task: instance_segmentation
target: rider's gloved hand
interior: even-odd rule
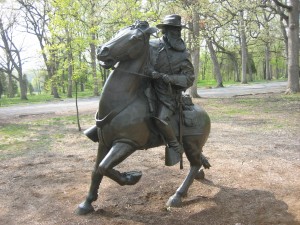
[[[162,74],[162,78],[165,83],[167,84],[172,83],[172,80],[170,76],[166,74]]]
[[[153,71],[151,74],[152,79],[158,79],[163,76],[162,75],[162,74],[156,71]]]

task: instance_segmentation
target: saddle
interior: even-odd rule
[[[171,118],[171,124],[175,132],[176,136],[180,136],[180,116],[182,119],[182,135],[185,136],[195,135],[199,135],[204,133],[203,129],[206,117],[203,115],[207,113],[200,107],[196,105],[192,102],[192,98],[187,94],[182,94],[181,99],[182,105],[178,107],[182,107],[182,110],[178,109],[175,114]],[[157,98],[152,87],[148,87],[144,92],[147,98],[149,109],[151,116],[156,117],[156,112],[155,114],[156,108]],[[182,115],[179,113],[182,112]]]

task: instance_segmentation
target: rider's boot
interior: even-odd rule
[[[177,139],[174,131],[172,127],[168,123],[157,118],[156,119],[156,125],[158,128],[160,133],[163,135],[167,142],[168,143],[167,150],[169,150],[166,156],[166,158],[168,158],[168,154],[175,154],[175,156],[174,157],[178,159],[178,162],[181,157],[181,155],[183,152],[183,148],[180,144]],[[171,164],[173,164],[172,162]]]

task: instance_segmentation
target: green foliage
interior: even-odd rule
[[[53,99],[53,97],[49,94],[39,94],[41,95],[36,95],[28,96],[28,101],[22,100],[18,97],[8,98],[7,96],[3,96],[0,100],[0,107],[13,105],[18,104],[31,103],[46,102]]]
[[[59,117],[37,119],[22,121],[17,123],[11,124],[0,125],[0,161],[6,159],[24,155],[29,154],[37,154],[43,152],[49,152],[53,150],[57,151],[57,147],[53,148],[56,142],[62,142],[66,136],[65,133],[77,135],[83,135],[77,131],[73,128],[76,123],[76,116],[61,116]],[[85,115],[81,117],[81,120],[87,124],[90,123],[90,115]]]
[[[239,12],[244,11],[245,28],[247,39],[247,49],[251,59],[249,61],[255,80],[263,80],[265,70],[265,51],[266,43],[270,44],[271,54],[270,61],[273,79],[279,79],[286,76],[286,62],[285,47],[280,25],[280,17],[272,11],[260,7],[260,1],[242,1],[238,0],[228,1],[211,1],[161,0],[144,1],[140,0],[118,0],[114,1],[106,0],[48,0],[49,8],[47,15],[46,39],[44,52],[48,60],[48,65],[55,73],[50,79],[44,69],[37,73],[32,83],[34,91],[40,93],[44,91],[50,93],[52,86],[57,87],[60,95],[64,95],[68,87],[69,81],[81,83],[86,87],[90,89],[101,84],[100,80],[101,72],[97,65],[96,78],[92,69],[91,49],[93,45],[98,46],[107,41],[120,29],[133,23],[137,20],[147,20],[153,27],[167,14],[177,13],[181,15],[185,24],[191,24],[195,12],[200,15],[200,26],[201,30],[199,39],[193,39],[192,30],[183,29],[183,37],[189,47],[197,44],[201,45],[199,84],[206,83],[209,87],[214,85],[210,82],[215,79],[211,61],[204,39],[208,38],[213,41],[224,82],[231,82],[235,80],[237,73],[232,55],[238,66],[237,70],[241,72],[240,39],[240,29]],[[1,83],[4,94],[7,94],[7,82],[4,78]],[[195,40],[200,43],[192,43],[191,39]]]
[[[25,104],[40,103],[54,101],[52,102],[60,101],[64,99],[67,99],[67,95],[66,93],[62,93],[59,100],[52,98],[54,97],[50,94],[52,93],[43,93],[37,94],[33,93],[32,95],[28,96],[28,100],[21,100],[19,97],[9,98],[6,96],[2,96],[2,98],[0,100],[0,107],[10,106],[12,105],[21,104]],[[78,92],[78,98],[82,98],[91,97],[93,96],[93,90],[91,89],[85,89],[85,91],[83,92]]]

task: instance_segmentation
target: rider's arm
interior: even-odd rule
[[[188,60],[185,60],[181,63],[180,68],[180,72],[179,74],[175,74],[168,76],[171,84],[186,89],[192,86],[195,79],[194,70],[192,63]]]

